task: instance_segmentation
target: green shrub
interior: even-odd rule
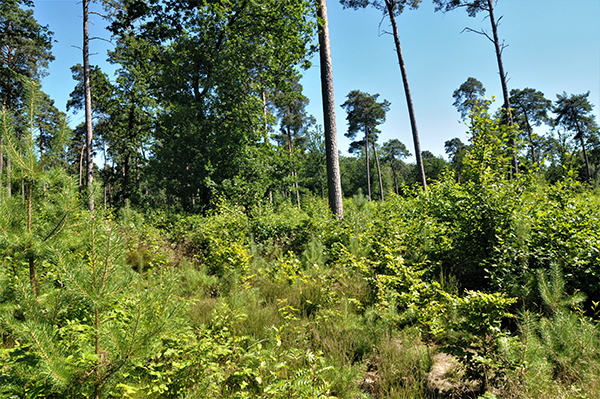
[[[2,292],[12,291],[15,299],[1,304],[0,321],[4,330],[11,337],[12,345],[2,347],[2,355],[7,361],[3,370],[3,377],[13,388],[12,393],[18,395],[35,392],[41,396],[78,396],[107,395],[117,389],[116,384],[127,381],[136,361],[151,358],[160,347],[161,339],[177,329],[180,323],[181,305],[173,297],[174,276],[166,270],[142,276],[133,272],[125,263],[123,257],[123,243],[111,223],[91,215],[86,227],[79,233],[85,237],[85,251],[73,253],[57,246],[50,263],[56,280],[39,288],[37,293],[32,290],[29,284],[18,276],[9,277],[12,273],[10,266],[2,268]]]

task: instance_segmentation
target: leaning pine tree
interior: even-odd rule
[[[474,17],[480,12],[484,12],[489,18],[491,24],[492,36],[484,30],[475,30],[471,28],[465,28],[465,30],[485,36],[494,44],[496,56],[501,83],[504,102],[502,108],[505,121],[509,128],[513,125],[509,92],[507,82],[507,75],[505,72],[502,57],[502,53],[506,46],[499,38],[498,33],[498,23],[501,18],[496,17],[494,11],[494,5],[498,0],[433,0],[436,6],[435,10],[445,12],[453,10],[457,8],[466,8],[467,12],[470,17]],[[515,177],[518,172],[518,164],[516,156],[516,142],[514,137],[511,137],[509,143],[513,150],[512,165],[512,172]]]
[[[389,17],[392,28],[400,70],[403,82],[407,103],[413,138],[418,172],[420,180],[424,190],[427,190],[427,183],[423,164],[415,113],[404,60],[400,43],[398,30],[396,22],[396,17],[400,15],[408,5],[412,9],[417,9],[422,0],[339,0],[344,7],[356,9],[361,8],[365,8],[370,5],[381,11]]]

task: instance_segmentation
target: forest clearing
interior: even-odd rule
[[[591,100],[596,93],[558,94],[553,102],[535,88],[510,89],[501,56],[507,45],[498,37],[500,0],[433,0],[434,11],[484,17],[493,31],[470,29],[491,40],[502,93],[496,110],[480,80],[470,77],[451,94],[469,141],[456,137],[445,141],[446,158],[432,154],[419,134],[397,23],[421,5],[419,0],[340,0],[344,9],[376,8],[390,25],[397,62],[393,71],[402,79],[411,141],[409,147],[395,137],[380,143],[392,104],[382,96],[357,89],[337,101],[333,96],[332,57],[325,0],[261,0],[193,1],[150,0],[83,1],[83,63],[71,67],[74,81],[66,107],[69,112],[83,111],[86,119],[75,126],[43,90],[43,76],[53,58],[53,33],[34,18],[35,1],[4,0],[0,12],[0,398],[258,398],[353,399],[400,398],[547,399],[600,398],[600,130]],[[107,55],[114,77],[89,62],[88,16],[102,14],[114,45]],[[323,98],[323,128],[308,111],[301,80],[311,56],[318,56]],[[336,110],[345,112],[349,152],[337,148]]]

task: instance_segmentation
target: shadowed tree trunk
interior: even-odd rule
[[[372,144],[375,158],[379,182],[381,200],[384,201],[384,192],[383,188],[381,171],[380,166],[379,160],[376,147],[374,140]]]
[[[582,150],[583,155],[584,157],[584,161],[586,166],[587,180],[591,180],[591,173],[589,161],[585,145],[584,139],[584,135],[579,122],[578,121],[577,126],[578,136]]]
[[[532,161],[539,168],[540,168],[540,164],[537,158],[535,144],[532,135],[532,128],[530,124],[528,116],[525,114],[524,116],[526,124],[526,127],[528,138],[530,145],[530,150]]]
[[[286,130],[288,138],[288,147],[289,153],[292,169],[293,186],[295,190],[297,206],[299,208],[301,207],[300,202],[299,191],[299,187],[297,177],[298,176],[296,171],[295,164],[293,156],[293,150],[291,129],[287,125]]]
[[[2,184],[2,177],[4,161],[3,148],[3,137],[0,137],[0,199],[3,195],[2,190],[3,185]]]
[[[366,129],[365,132],[365,147],[366,169],[367,182],[368,190],[368,197],[369,201],[373,201],[372,200],[371,186],[370,171],[369,148],[368,147],[369,142],[368,137],[368,129]]]
[[[343,218],[343,206],[342,199],[341,178],[339,166],[339,157],[337,145],[337,131],[335,117],[335,108],[331,56],[326,0],[318,0],[317,16],[323,22],[320,27],[318,36],[320,52],[320,64],[324,119],[325,141],[326,147],[327,169],[328,183],[329,205],[333,213],[339,218]]]

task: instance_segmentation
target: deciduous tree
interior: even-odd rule
[[[309,125],[314,124],[314,119],[306,115],[305,108],[308,103],[308,99],[302,93],[302,87],[298,80],[292,83],[292,90],[287,92],[277,92],[275,96],[274,102],[278,110],[278,114],[280,122],[281,134],[275,135],[275,140],[287,148],[291,166],[292,183],[295,191],[297,207],[300,207],[300,198],[298,182],[298,176],[296,162],[295,149],[303,145],[306,140],[306,129]]]
[[[156,100],[157,114],[150,166],[153,179],[168,196],[186,208],[209,206],[216,196],[226,193],[249,205],[267,195],[271,185],[272,167],[265,164],[270,155],[269,150],[264,148],[265,124],[263,93],[273,92],[275,88],[286,91],[308,56],[314,26],[308,17],[314,11],[313,2],[306,0],[275,0],[211,2],[200,2],[167,0],[150,2],[134,0],[118,11],[111,29],[118,38],[127,35],[144,38],[156,51],[141,51],[134,55],[140,65],[151,63],[157,65],[148,94]]]

